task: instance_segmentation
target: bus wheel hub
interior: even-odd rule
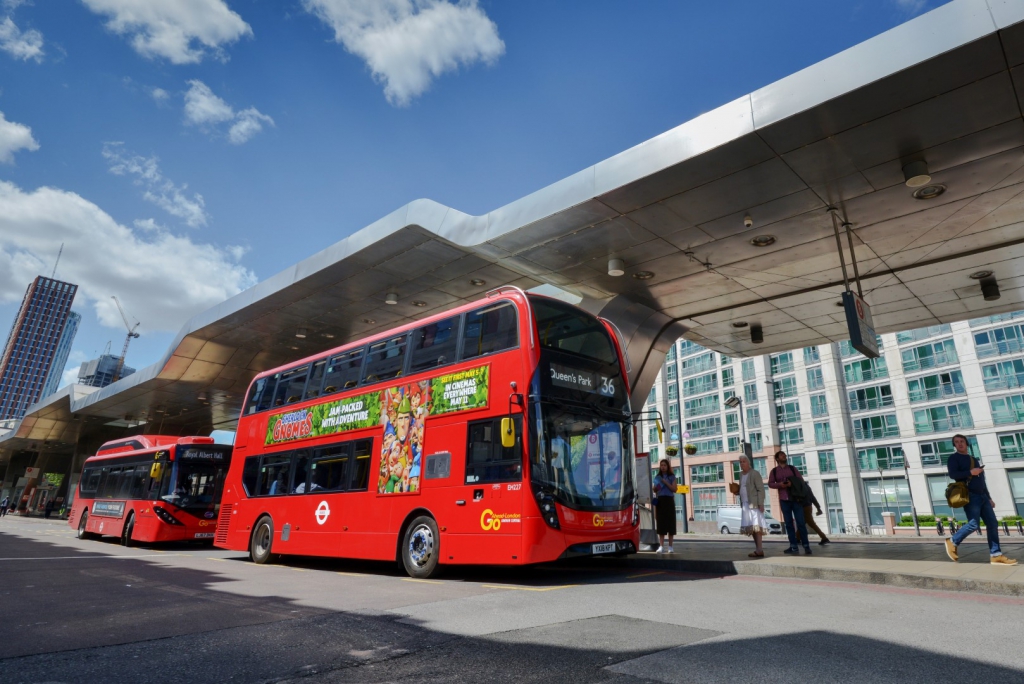
[[[429,560],[432,554],[434,545],[432,532],[427,526],[420,526],[412,534],[409,545],[410,557],[417,566],[422,566]]]

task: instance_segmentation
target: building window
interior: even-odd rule
[[[904,372],[914,372],[956,363],[958,360],[953,339],[948,339],[942,341],[901,350],[901,358]]]
[[[855,440],[861,440],[882,439],[890,437],[897,437],[900,433],[898,424],[896,414],[884,414],[884,415],[853,419],[854,435]]]
[[[936,326],[931,326],[897,333],[896,337],[898,345],[930,338],[951,333],[951,328],[949,324],[944,324]]]
[[[823,486],[825,499],[829,521],[829,530],[834,534],[845,532],[845,524],[841,500],[840,489],[838,481],[831,480],[823,482]]]
[[[671,381],[676,380],[677,376],[677,368],[675,362],[666,366],[666,380]]]
[[[711,413],[718,413],[720,410],[719,396],[716,394],[685,401],[684,404],[684,410],[687,417],[694,417],[704,415]]]
[[[742,378],[744,382],[746,382],[754,380],[756,376],[754,361],[753,359],[745,359],[742,363]]]
[[[1013,389],[1024,386],[1024,359],[1016,359],[1011,361],[1006,361],[988,365],[982,367],[985,389],[989,391],[995,391],[1005,389]]]
[[[713,370],[716,368],[715,361],[715,353],[710,351],[704,354],[683,359],[681,363],[680,376],[687,377]]]
[[[1004,460],[1014,460],[1024,458],[1024,432],[1015,432],[1011,433],[998,434],[998,438],[1001,458]]]
[[[701,376],[687,379],[683,382],[683,392],[686,397],[718,390],[717,377],[717,372]]]
[[[810,396],[812,418],[813,417],[822,417],[828,415],[828,408],[825,394],[819,394]]]
[[[754,452],[762,451],[763,447],[763,440],[762,433],[758,432],[752,432],[748,435],[752,450]]]
[[[973,427],[973,421],[968,403],[963,403],[929,408],[914,411],[914,420],[916,434],[925,434]]]
[[[732,397],[735,396],[735,391],[730,389],[731,390],[725,390],[723,393],[723,403]]]
[[[887,512],[894,512],[897,523],[904,514],[911,514],[911,502],[908,484],[904,477],[895,477],[882,479],[865,479],[863,483],[870,524],[880,526],[884,524],[882,513]]]
[[[716,521],[718,507],[726,504],[725,493],[725,487],[702,487],[693,489],[694,515],[694,521]]]
[[[653,463],[659,461],[659,446],[651,446],[649,449],[649,460]],[[655,475],[657,472],[655,469]]]
[[[729,368],[725,368],[721,370],[722,374],[722,387],[732,387],[734,384],[734,374],[733,369]]]
[[[818,445],[825,445],[832,444],[833,440],[829,421],[816,423],[814,424],[815,438],[815,443]]]
[[[937,517],[945,516],[966,522],[966,518],[963,508],[953,509],[949,506],[945,495],[945,491],[950,481],[947,475],[931,475],[927,476],[927,481],[931,502],[933,514]]]
[[[847,383],[858,383],[866,381],[888,377],[887,366],[884,357],[879,357],[874,359],[865,359],[848,363],[844,365],[844,375]]]
[[[686,422],[686,431],[690,433],[690,438],[712,436],[722,434],[721,418],[717,416],[701,419]]]
[[[807,369],[806,373],[808,386],[809,391],[824,389],[824,384],[822,370],[819,366],[814,368]]]
[[[798,400],[781,404],[776,404],[776,412],[777,420],[783,424],[800,421],[801,417]]]
[[[817,346],[811,346],[803,348],[804,364],[809,365],[820,362],[820,353]]]
[[[679,354],[682,356],[697,353],[704,351],[704,348],[689,340],[683,339],[679,343]]]
[[[999,425],[1003,424],[1024,422],[1024,395],[1010,395],[990,400],[990,405],[994,424]]]
[[[736,452],[740,451],[740,440],[739,436],[729,436],[727,439],[727,452]]]
[[[692,484],[714,483],[724,481],[724,465],[721,463],[697,465],[690,467],[690,478]]]
[[[1020,324],[1001,328],[996,328],[983,332],[975,333],[974,337],[976,353],[979,359],[1000,355],[1004,355],[1024,351],[1024,330]]]
[[[795,428],[784,429],[780,429],[780,440],[786,449],[792,444],[803,444],[803,432],[802,427],[793,427]]]
[[[719,354],[719,360],[721,366],[725,366],[731,364],[732,358],[727,356],[723,354]]]
[[[825,451],[818,451],[819,465],[819,470],[821,474],[833,473],[837,472],[834,451],[830,450]]]
[[[669,405],[669,419],[673,421],[678,421],[680,418],[679,405],[675,403]]]
[[[840,354],[842,358],[847,358],[861,353],[854,348],[849,340],[844,340],[839,343]],[[880,335],[876,335],[876,340],[877,346],[880,351],[883,349],[882,339]]]
[[[759,408],[755,407],[746,409],[746,420],[748,428],[757,428],[761,427]]]
[[[909,380],[908,385],[909,398],[911,402],[917,402],[934,400],[967,394],[965,389],[960,371],[950,371],[952,372],[932,375]]]
[[[861,471],[871,471],[898,469],[904,468],[904,454],[901,446],[883,446],[861,449],[857,450],[858,463]]]
[[[795,376],[789,376],[773,382],[774,395],[775,399],[790,398],[798,395],[798,390]]]
[[[891,407],[894,403],[890,385],[889,384],[875,386],[862,388],[848,391],[848,401],[851,412],[875,410],[884,408]]]
[[[657,394],[656,393],[656,388],[652,387],[650,391],[648,399],[648,403],[655,403],[656,401]]]
[[[794,370],[792,351],[778,354],[774,354],[770,356],[770,363],[771,373],[773,376],[790,372]]]
[[[696,455],[705,455],[723,453],[723,443],[722,439],[712,439],[714,440],[695,441],[690,443],[696,447],[697,451]]]
[[[657,427],[650,427],[648,430],[648,444],[656,444],[660,442]]]
[[[1014,498],[1015,506],[1017,515],[1024,516],[1024,470],[1012,470],[1007,472],[1009,480],[1011,491]]]
[[[726,415],[726,432],[728,433],[739,432],[739,413],[730,413]]]
[[[955,452],[951,439],[933,441],[918,443],[921,455],[922,465],[926,467],[931,466],[946,466],[950,455]],[[976,437],[972,436],[968,437],[969,451],[974,454],[979,453]]]
[[[808,473],[805,456],[804,454],[788,454],[789,458],[788,459],[790,465],[796,469],[802,476],[807,476]]]

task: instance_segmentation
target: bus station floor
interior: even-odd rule
[[[0,680],[4,682],[401,682],[572,682],[875,681],[932,682],[954,679],[1024,681],[1024,654],[1010,637],[1018,625],[1024,597],[774,575],[678,570],[674,563],[708,561],[743,564],[752,545],[745,539],[683,539],[669,559],[646,554],[618,560],[593,559],[519,568],[450,568],[434,580],[412,580],[391,564],[289,557],[260,567],[241,554],[194,543],[126,548],[111,540],[78,540],[65,521],[0,517]],[[917,542],[837,542],[810,557],[782,557],[780,541],[768,541],[769,560],[794,566],[862,562],[934,563],[938,539]],[[964,567],[980,568],[984,546],[972,541]],[[1024,547],[1007,545],[1011,556]]]

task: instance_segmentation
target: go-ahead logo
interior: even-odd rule
[[[606,521],[598,514],[593,515],[593,525],[596,527],[603,527]]]
[[[498,531],[501,527],[502,523],[516,524],[521,522],[521,515],[517,513],[495,513],[490,509],[485,509],[482,513],[480,523],[483,530],[492,531]]]

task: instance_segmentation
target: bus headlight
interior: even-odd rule
[[[549,526],[554,529],[560,529],[560,524],[558,519],[557,510],[553,496],[550,494],[539,490],[537,497],[542,517]]]
[[[634,498],[632,508],[633,512],[632,519],[632,524],[634,527],[638,525],[639,521],[640,513],[638,502],[636,498]]]
[[[168,524],[182,526],[184,524],[178,520],[162,507],[157,506],[153,506],[153,511],[159,519]]]

